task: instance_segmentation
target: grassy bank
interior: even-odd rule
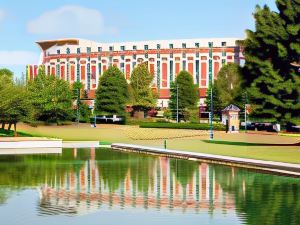
[[[207,131],[177,129],[147,128],[140,128],[137,126],[99,125],[95,128],[91,128],[90,126],[81,124],[79,127],[75,126],[52,126],[30,127],[26,125],[20,125],[18,130],[33,136],[42,136],[60,138],[66,141],[100,141],[103,143],[124,143],[160,147],[164,147],[164,140],[167,139],[167,148],[185,151],[191,151],[237,157],[257,159],[284,162],[300,164],[300,146],[294,145],[300,141],[298,137],[284,137],[273,134],[253,134],[249,133],[231,134],[227,134],[221,131],[215,133],[215,142],[208,141],[209,137]]]

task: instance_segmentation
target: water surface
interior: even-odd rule
[[[248,224],[254,225],[267,224],[273,225],[278,224],[300,224],[300,179],[258,173],[249,170],[210,164],[130,153],[117,152],[107,149],[64,149],[62,154],[50,155],[0,156],[0,225],[48,225],[52,224],[113,225],[119,224],[142,225],[159,224],[163,225],[176,224]]]

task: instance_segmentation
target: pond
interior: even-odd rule
[[[131,153],[116,152],[109,149],[64,149],[62,154],[48,155],[36,155],[0,156],[0,225],[48,225],[56,224],[63,225],[67,224],[78,225],[114,225],[118,224],[139,225],[159,224],[163,225],[174,224],[249,224],[253,225],[266,224],[272,225],[277,224],[300,224],[300,179],[259,173],[249,170],[211,164]]]

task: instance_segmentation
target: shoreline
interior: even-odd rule
[[[151,155],[163,156],[188,160],[194,161],[198,161],[210,163],[236,167],[245,168],[262,172],[275,174],[279,175],[290,176],[300,178],[300,164],[285,163],[281,162],[270,161],[250,159],[245,158],[233,157],[217,155],[201,153],[192,152],[176,150],[157,148],[139,145],[135,145],[115,143],[111,145],[111,149],[119,151],[132,152]]]

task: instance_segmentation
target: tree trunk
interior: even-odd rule
[[[1,129],[5,129],[5,122],[2,122],[2,126]]]
[[[17,137],[18,136],[17,133],[16,123],[14,123],[14,137]]]
[[[9,123],[8,130],[9,132],[11,129],[12,123]]]

